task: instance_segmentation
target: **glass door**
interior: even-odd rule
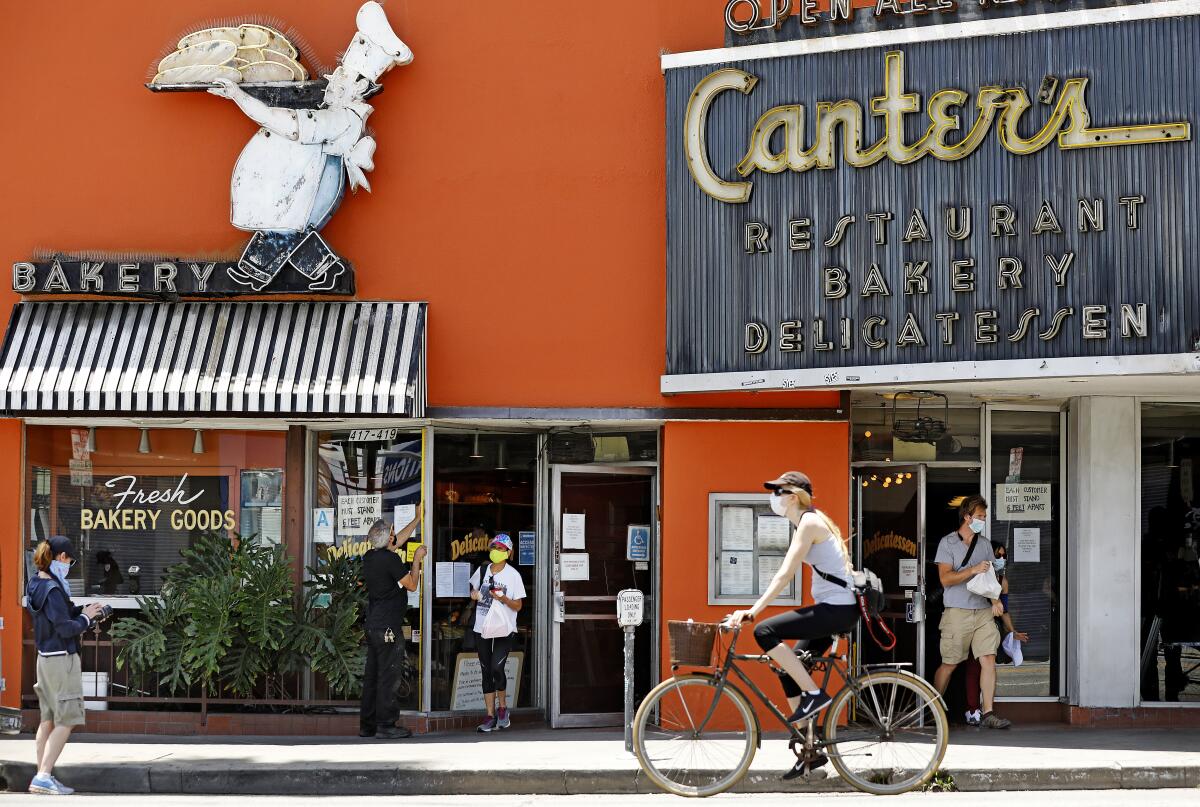
[[[984,495],[990,501],[988,533],[997,557],[1005,556],[1006,564],[1002,579],[1008,611],[1002,621],[1002,637],[1011,631],[1021,638],[1022,659],[1019,665],[1003,650],[997,656],[997,696],[1004,698],[1056,700],[1061,691],[1065,671],[1061,663],[1064,642],[1062,598],[1064,470],[1064,413],[1057,407],[991,405],[985,406],[987,447],[987,487]]]
[[[654,622],[653,590],[656,536],[655,476],[652,468],[626,468],[610,466],[553,466],[553,546],[552,595],[553,621],[552,640],[551,723],[554,727],[622,725],[624,696],[624,635],[616,620],[617,593],[625,588],[638,588],[646,595],[645,620],[635,633],[635,699],[640,700],[651,684]]]
[[[884,651],[867,636],[860,637],[861,663],[907,663],[919,676],[924,674],[924,631],[919,629],[924,619],[925,563],[924,524],[925,520],[924,465],[857,465],[854,479],[856,492],[855,553],[860,560],[856,565],[868,568],[880,577],[887,593],[887,605],[882,615],[898,640],[892,651]]]

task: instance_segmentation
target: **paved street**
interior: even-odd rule
[[[1022,807],[1182,807],[1197,802],[1197,790],[1176,789],[1153,791],[1061,791],[1053,793],[962,793],[912,794],[884,799],[870,795],[827,794],[722,795],[706,803],[734,807],[780,807],[828,805],[832,807],[857,807],[863,805],[942,807],[1011,807],[1017,798]],[[478,807],[480,796],[319,798],[246,796],[238,797],[224,796],[221,804],[254,804],[258,807],[292,807],[303,805],[326,807],[377,807],[400,805],[404,807]],[[655,807],[692,802],[666,795],[621,795],[602,796],[497,796],[486,799],[487,807],[587,807],[599,801],[623,807]],[[199,807],[212,803],[212,796],[75,796],[71,801],[94,807]],[[45,798],[28,795],[11,795],[0,799],[4,805],[45,804]]]

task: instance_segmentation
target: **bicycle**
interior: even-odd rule
[[[835,654],[842,641],[849,647],[848,636],[837,636],[827,656],[801,658],[811,671],[825,671],[820,685],[826,691],[836,670],[846,683],[823,714],[789,725],[785,716],[739,666],[738,662],[764,663],[777,673],[783,672],[767,655],[735,653],[740,628],[706,623],[670,622],[672,670],[684,666],[709,667],[711,671],[676,674],[653,689],[642,702],[633,721],[634,748],[641,768],[657,786],[676,795],[705,797],[730,789],[744,777],[761,742],[761,724],[745,693],[734,682],[735,675],[789,731],[789,747],[802,763],[805,777],[828,761],[857,790],[879,795],[900,794],[922,786],[936,773],[947,747],[948,721],[940,696],[927,682],[897,664],[865,665],[858,675],[850,670],[846,653]],[[722,661],[712,665],[712,652],[718,631],[732,631],[732,639]],[[823,716],[823,733],[818,738],[814,723]]]

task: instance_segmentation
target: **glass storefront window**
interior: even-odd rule
[[[1059,615],[1060,545],[1062,525],[1060,502],[1060,413],[1056,411],[1026,411],[992,410],[990,414],[991,432],[991,483],[985,495],[989,500],[990,538],[998,556],[1002,549],[1007,561],[1003,579],[1007,587],[1008,615],[1013,630],[1028,634],[1028,641],[1023,643],[1023,663],[1017,668],[1004,653],[997,654],[997,695],[1019,697],[1052,696],[1059,695]]]
[[[854,405],[852,412],[852,461],[915,462],[948,461],[977,462],[980,458],[980,409],[955,407],[943,409],[939,399],[923,402],[919,417],[946,423],[944,435],[932,443],[910,441],[895,433],[893,427],[894,419],[911,423],[917,416],[917,409],[907,402],[893,411],[892,401],[881,399],[878,404]]]
[[[403,433],[395,429],[364,429],[335,432],[322,432],[317,435],[317,460],[311,529],[313,565],[319,569],[332,558],[360,558],[369,548],[366,537],[371,525],[380,518],[390,522],[399,530],[420,514],[423,444],[420,432]],[[420,614],[421,592],[419,588],[408,596],[409,605],[403,632],[407,652],[398,692],[401,710],[419,710],[420,706]],[[423,540],[421,524],[402,551],[406,561],[411,562],[411,551]]]
[[[465,587],[465,578],[487,562],[488,542],[497,532],[505,532],[513,539],[515,552],[509,563],[520,573],[527,595],[517,620],[518,632],[508,662],[520,686],[510,706],[521,707],[533,705],[536,658],[533,630],[538,581],[535,573],[538,436],[527,434],[457,434],[438,431],[434,444],[434,501],[431,511],[435,531],[428,561],[434,566],[430,581],[440,576],[444,582],[435,592],[430,619],[432,711],[461,710],[482,711],[483,702],[475,655],[474,610]]]
[[[1200,497],[1195,478],[1200,461],[1200,405],[1146,404],[1141,412],[1141,696],[1144,701],[1200,702]]]
[[[199,440],[194,429],[146,429],[106,427],[95,428],[95,451],[88,450],[88,429],[64,426],[29,426],[26,431],[26,477],[29,487],[26,557],[26,574],[33,573],[32,554],[38,542],[55,534],[69,537],[81,556],[67,578],[74,597],[113,597],[159,594],[165,570],[180,560],[179,553],[203,533],[214,531],[278,543],[280,538],[286,436],[285,432],[202,430]],[[262,484],[247,484],[247,480],[262,480]]]

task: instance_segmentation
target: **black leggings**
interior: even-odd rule
[[[856,625],[859,618],[858,605],[839,605],[819,603],[812,606],[799,609],[770,618],[758,624],[754,630],[755,639],[764,652],[768,652],[787,639],[797,640],[794,648],[797,656],[807,651],[816,656],[823,655],[832,645],[834,635],[849,632]],[[782,669],[779,676],[786,697],[799,697],[802,693],[801,687]]]
[[[504,669],[508,656],[513,644],[513,635],[491,639],[486,639],[480,636],[477,643],[477,651],[481,667],[482,679],[482,690],[484,694],[496,692],[505,692],[507,682]]]

